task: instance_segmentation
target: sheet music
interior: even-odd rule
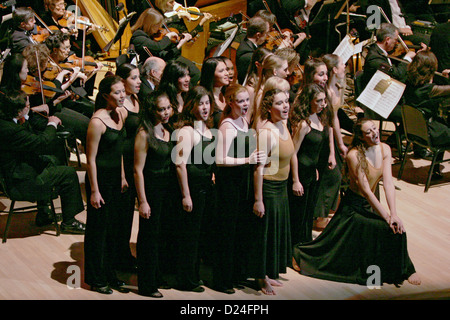
[[[216,57],[221,56],[226,49],[227,49],[234,39],[240,27],[236,26],[232,33],[228,38],[226,41],[224,41],[216,51],[213,56]]]
[[[362,52],[362,48],[367,44],[369,40],[366,40],[355,45],[353,43],[349,35],[346,35],[342,41],[340,43],[333,53],[341,57],[345,65],[350,58],[350,57],[354,55]]]
[[[361,103],[381,116],[386,119],[399,102],[406,87],[406,85],[392,78],[388,75],[378,70],[371,79],[366,87],[357,99],[357,101]]]

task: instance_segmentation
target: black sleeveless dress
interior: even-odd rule
[[[250,223],[252,216],[253,197],[251,173],[251,165],[247,165],[229,166],[217,166],[216,183],[218,203],[215,220],[216,250],[214,259],[213,270],[214,287],[218,290],[221,291],[233,288],[233,283],[246,278],[246,272],[248,253],[247,255],[248,245],[251,237],[250,233],[251,227]],[[235,158],[247,158],[256,148],[256,139],[251,136],[251,131],[245,132],[236,128],[237,134],[230,147],[228,156]]]
[[[177,273],[178,289],[185,290],[191,290],[200,285],[199,268],[199,249],[202,227],[202,219],[205,214],[208,214],[209,202],[211,199],[210,191],[212,186],[212,178],[214,167],[215,154],[214,150],[215,146],[215,138],[209,138],[204,136],[199,133],[201,137],[201,141],[191,149],[190,155],[186,166],[188,178],[188,182],[190,194],[193,205],[193,210],[188,213],[181,208],[179,215],[178,224],[184,227],[179,228],[178,237],[179,235]]]
[[[139,113],[133,112],[127,109],[128,115],[124,124],[127,134],[123,147],[123,158],[125,175],[128,185],[128,190],[121,194],[123,200],[121,201],[122,209],[122,213],[116,221],[116,228],[118,237],[116,240],[116,267],[120,270],[126,270],[133,269],[135,262],[130,247],[130,241],[132,230],[133,219],[135,210],[135,200],[137,195],[135,186],[133,169],[134,165],[134,144],[136,135],[140,122]]]
[[[123,142],[126,135],[126,130],[124,126],[120,131],[109,127],[105,123],[106,129],[99,142],[96,160],[98,188],[102,197],[105,202],[101,207],[97,209],[92,206],[90,202],[91,190],[89,176],[86,172],[87,217],[86,226],[84,250],[85,254],[85,282],[92,286],[99,287],[106,286],[110,281],[114,281],[117,278],[114,270],[114,244],[117,236],[113,227],[113,221],[120,216],[120,212],[118,202],[121,198],[121,170]]]
[[[304,189],[304,196],[295,196],[290,191],[290,206],[291,228],[291,235],[292,245],[312,240],[313,216],[315,204],[315,197],[314,188],[316,184],[316,169],[318,168],[320,152],[324,143],[326,144],[328,140],[328,132],[325,128],[321,131],[311,127],[310,131],[304,138],[297,154],[298,162],[298,171],[299,179]]]
[[[171,156],[174,144],[171,140],[167,142],[163,140],[157,139],[154,147],[149,147],[143,172],[145,185],[145,191],[148,203],[151,209],[151,214],[148,220],[139,216],[139,228],[137,242],[138,286],[140,294],[148,295],[157,291],[158,287],[163,281],[161,267],[161,255],[164,251],[164,245],[162,228],[162,224],[165,215],[169,213],[169,203],[173,201],[173,190],[176,183]]]

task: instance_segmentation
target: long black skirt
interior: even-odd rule
[[[398,285],[415,273],[415,269],[408,255],[406,233],[400,234],[394,234],[387,223],[373,211],[367,200],[363,197],[351,191],[347,191],[337,211],[325,229],[316,239],[311,242],[295,245],[294,250],[294,257],[303,275],[327,280],[365,285],[374,285],[375,276],[379,276],[378,285],[385,283]]]

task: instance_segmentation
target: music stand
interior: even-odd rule
[[[128,24],[131,20],[132,16],[137,12],[133,12],[129,14],[126,17],[121,20],[117,31],[115,36],[114,37],[103,49],[104,52],[108,52],[113,44],[120,40],[121,42],[121,39]],[[122,52],[122,47],[120,44],[120,55]]]
[[[310,26],[326,22],[327,24],[327,33],[326,52],[329,52],[329,41],[331,18],[336,16],[341,10],[344,6],[348,0],[324,0],[319,10],[311,22]]]

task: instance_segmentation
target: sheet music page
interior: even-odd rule
[[[366,44],[371,40],[369,39],[366,40],[358,43],[354,46],[354,50],[353,54],[357,54],[361,53],[364,46],[366,46]]]
[[[357,101],[361,103],[378,114],[386,119],[390,114],[400,100],[406,87],[406,85],[392,78],[388,75],[378,70],[371,79],[366,87],[357,99]]]
[[[349,36],[350,35],[346,35],[342,41],[340,43],[333,53],[341,57],[344,63],[345,64],[354,53],[355,49],[355,47],[352,42]]]

